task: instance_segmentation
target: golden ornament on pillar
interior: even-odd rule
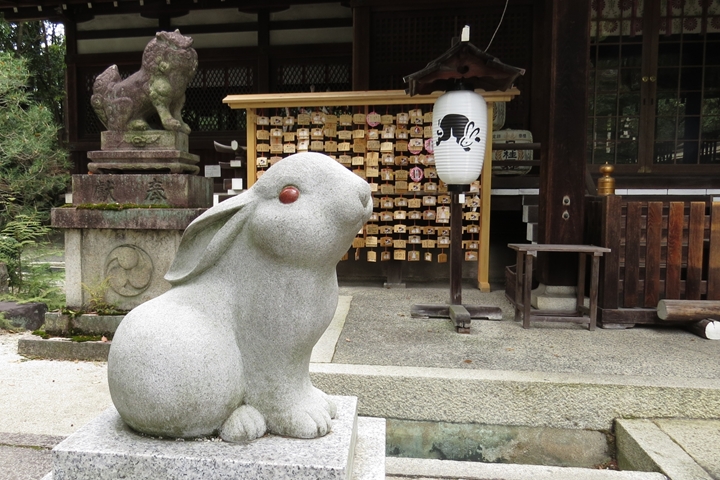
[[[598,195],[615,195],[615,179],[610,176],[614,170],[614,166],[606,163],[599,168],[600,172],[603,176],[598,179],[597,192]]]

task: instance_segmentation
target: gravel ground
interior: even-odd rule
[[[107,387],[105,363],[40,360],[28,360],[17,354],[17,342],[24,334],[0,333],[0,433],[27,433],[58,436],[67,436],[95,417],[112,404]]]

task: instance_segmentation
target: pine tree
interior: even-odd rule
[[[48,107],[35,102],[31,96],[29,85],[29,74],[25,60],[7,52],[0,52],[0,227],[20,213],[39,211],[47,215],[53,205],[57,204],[61,193],[65,191],[69,179],[68,170],[67,153],[59,146],[58,135],[58,127],[53,114]]]

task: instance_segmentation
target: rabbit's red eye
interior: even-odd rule
[[[279,195],[279,200],[284,204],[289,204],[295,202],[299,197],[299,191],[296,187],[292,186],[285,186]]]

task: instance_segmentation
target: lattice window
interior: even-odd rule
[[[603,1],[592,1],[589,94],[588,159],[595,164],[609,163],[624,167],[626,171],[646,173],[668,166],[720,165],[720,54],[720,0],[656,0],[652,2],[639,0]]]
[[[274,93],[306,92],[313,91],[346,91],[351,90],[351,60],[344,59],[339,60],[334,59],[326,63],[308,63],[302,64],[293,62],[283,63],[279,61],[273,70],[272,89]]]
[[[92,90],[95,79],[103,70],[92,72],[83,72],[81,77],[83,81],[79,83],[78,87],[80,91],[78,93],[78,114],[80,125],[79,137],[83,137],[99,135],[100,132],[105,129],[101,122],[95,113],[90,102],[90,98],[92,94]]]
[[[255,91],[254,68],[247,66],[201,65],[186,92],[186,100],[182,115],[185,122],[196,132],[210,132],[223,131],[244,132],[246,127],[245,110],[232,110],[222,103],[222,99],[229,94],[251,93]],[[96,138],[105,128],[96,115],[90,103],[94,80],[104,69],[86,68],[78,71],[78,136],[82,139]],[[137,70],[137,66],[121,66],[121,77],[125,78]],[[149,123],[159,128],[160,122],[156,115],[150,118]]]
[[[253,93],[254,89],[254,70],[249,66],[235,67],[214,66],[212,67],[199,67],[196,75],[186,91],[186,102],[183,111],[183,118],[193,131],[203,132],[226,131],[244,131],[246,127],[245,110],[232,110],[222,103],[222,99],[229,94]]]
[[[402,89],[406,87],[402,77],[421,69],[431,60],[445,52],[451,45],[451,38],[459,35],[465,24],[471,26],[471,42],[480,49],[486,48],[502,14],[503,5],[476,8],[450,8],[442,10],[418,10],[400,15],[396,12],[375,12],[371,20],[370,53],[371,63],[370,88],[374,90]],[[528,69],[532,64],[533,26],[533,10],[531,5],[510,5],[500,28],[488,52],[507,64]],[[529,121],[531,70],[515,82],[522,94],[507,104],[507,115],[506,128],[528,128]]]

